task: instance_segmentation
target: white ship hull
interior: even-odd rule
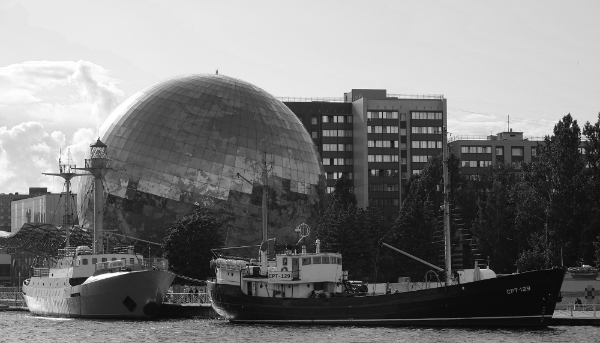
[[[75,286],[70,286],[66,278],[35,277],[30,280],[29,285],[23,286],[24,298],[31,313],[37,315],[82,318],[112,318],[149,319],[156,315],[169,287],[175,276],[170,273],[158,270],[140,270],[109,273],[91,277],[83,284]]]

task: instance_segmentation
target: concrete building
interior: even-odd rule
[[[26,223],[46,223],[58,226],[62,225],[64,215],[69,214],[76,218],[77,210],[77,194],[71,194],[70,205],[70,209],[66,209],[66,194],[45,194],[39,196],[13,201],[11,204],[11,232],[17,232]]]
[[[442,141],[441,128],[447,125],[447,110],[446,99],[441,95],[403,95],[389,94],[383,89],[354,89],[340,98],[280,98],[301,120],[317,146],[325,168],[327,193],[331,193],[336,180],[342,176],[346,176],[353,181],[354,191],[359,206],[364,207],[371,201],[379,207],[386,221],[394,220],[405,197],[403,186],[410,175],[420,172],[430,157],[441,153]]]
[[[0,231],[11,232],[11,202],[36,196],[48,193],[46,188],[35,187],[31,187],[29,190],[29,194],[19,194],[18,192],[12,193],[0,193]]]
[[[460,158],[461,164],[461,172],[465,175],[478,175],[484,168],[495,165],[498,163],[515,163],[524,161],[529,162],[535,159],[536,154],[536,150],[538,143],[543,143],[543,138],[539,137],[524,137],[523,132],[515,132],[511,131],[498,133],[497,135],[483,136],[456,136],[451,138],[449,142],[449,148],[452,154]]]

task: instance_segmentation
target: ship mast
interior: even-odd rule
[[[104,194],[102,180],[107,171],[111,169],[107,167],[108,163],[107,149],[107,145],[102,142],[98,138],[97,142],[90,145],[90,159],[85,159],[85,168],[75,168],[90,172],[94,178],[94,239],[93,254],[103,253],[104,246],[102,237],[103,227],[103,192]]]
[[[443,165],[443,180],[444,184],[443,191],[443,219],[445,243],[445,263],[446,285],[450,285],[452,277],[451,258],[451,244],[450,221],[450,205],[449,201],[450,183],[449,161],[447,141],[447,128],[443,126],[442,137]]]
[[[65,214],[64,212],[62,223],[66,233],[65,247],[70,247],[70,234],[71,228],[73,224],[72,220],[73,214],[68,212],[70,208],[70,199],[71,193],[70,188],[71,184],[70,180],[75,177],[79,176],[83,176],[87,174],[78,174],[74,171],[77,169],[75,164],[73,162],[70,153],[68,149],[67,160],[63,165],[61,157],[59,157],[59,173],[41,173],[45,175],[56,176],[62,177],[65,181],[66,194],[65,201]]]
[[[267,221],[268,217],[267,200],[267,181],[268,183],[267,174],[267,166],[266,161],[263,161],[263,171],[262,176],[263,180],[262,195],[262,237],[263,243],[266,244],[264,251],[261,246],[261,262],[264,273],[267,274],[267,266],[268,244],[268,238]]]

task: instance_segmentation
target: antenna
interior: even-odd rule
[[[508,132],[510,132],[510,115],[508,115],[507,131]]]

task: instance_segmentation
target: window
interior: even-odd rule
[[[496,155],[503,155],[503,147],[496,147],[495,152],[496,150]]]
[[[512,156],[523,156],[523,148],[521,147],[513,147],[511,150]]]
[[[537,151],[536,147],[531,147],[531,156],[536,157],[537,155]],[[578,148],[581,149],[583,148]]]
[[[328,195],[329,194],[332,194],[334,192],[335,188],[336,187],[327,187],[326,191]]]
[[[83,258],[82,261],[82,265],[87,265],[88,263],[88,259],[87,258]]]
[[[311,258],[309,257],[303,257],[302,260],[302,265],[310,265],[311,263]]]
[[[414,119],[440,120],[443,119],[443,113],[441,112],[412,112],[411,114],[411,118]]]
[[[94,264],[94,266],[97,262],[97,258],[92,258],[92,264]]]
[[[402,121],[406,121],[406,114],[400,114],[400,120]]]
[[[422,155],[413,155],[412,158],[412,162],[416,162],[420,163],[427,162],[431,157],[432,156]]]
[[[478,161],[479,163],[479,167],[487,167],[491,166],[491,161]]]
[[[312,137],[313,139],[317,139],[318,137],[318,133],[315,131],[312,132]]]
[[[491,147],[471,146],[465,146],[461,147],[461,153],[491,153]]]
[[[317,119],[316,117],[312,117],[311,120],[311,124],[313,125],[317,125]]]
[[[421,173],[421,170],[414,169],[412,172],[413,175],[417,175]]]
[[[477,167],[477,161],[461,161],[461,167]]]
[[[400,135],[402,136],[406,136],[407,132],[406,128],[401,128],[400,131]]]
[[[313,264],[321,264],[321,256],[316,256],[318,257],[313,257],[312,260]]]

